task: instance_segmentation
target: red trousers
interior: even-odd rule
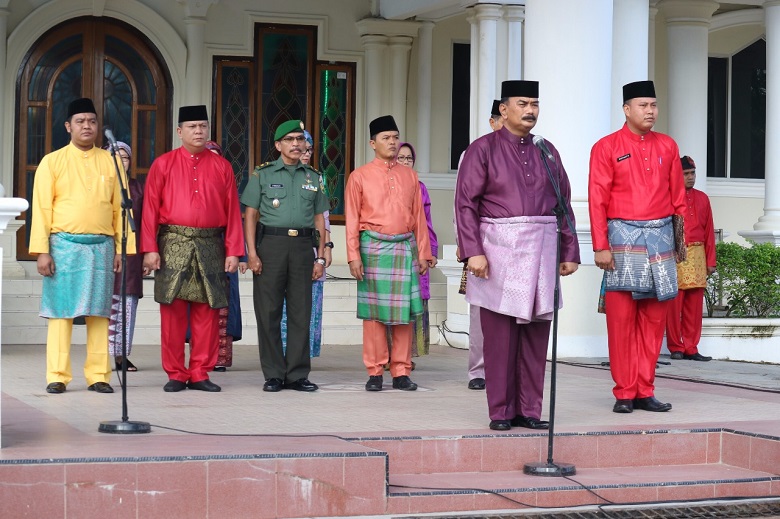
[[[661,302],[654,298],[648,299],[634,300],[630,292],[618,291],[608,291],[605,295],[606,315],[610,365],[611,374],[615,383],[613,393],[616,399],[630,399],[654,396],[654,382],[656,365],[660,352],[666,321],[666,315],[669,301]]]
[[[175,299],[171,304],[160,304],[161,322],[161,354],[163,368],[171,380],[198,382],[209,378],[208,373],[213,370],[217,360],[219,345],[219,309],[213,309],[206,303],[197,303],[179,299]],[[191,327],[189,368],[185,364],[185,341],[188,322]]]
[[[678,296],[670,303],[666,323],[667,346],[670,352],[681,352],[686,355],[692,355],[698,352],[697,347],[701,337],[703,314],[704,288],[694,288],[678,291]]]
[[[408,376],[411,372],[411,356],[413,333],[413,323],[389,326],[392,334],[392,357],[390,356],[386,334],[386,324],[377,321],[363,320],[363,360],[368,372],[369,376],[379,376],[383,374],[385,364],[390,363],[390,372],[393,377]]]

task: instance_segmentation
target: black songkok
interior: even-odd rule
[[[653,81],[639,81],[630,83],[623,86],[623,102],[625,103],[634,98],[656,98],[656,95]]]
[[[694,161],[690,156],[684,156],[680,158],[681,162],[681,166],[683,171],[693,170],[697,169]]]
[[[67,119],[70,119],[73,115],[83,113],[91,113],[96,114],[96,110],[92,100],[88,98],[81,98],[73,101],[69,104],[67,114]]]
[[[493,118],[500,116],[500,108],[501,101],[499,100],[494,100],[492,105],[491,112],[491,116],[495,116]]]
[[[539,98],[539,85],[538,81],[517,80],[502,81],[501,90],[501,98],[521,97],[534,98]]]
[[[195,105],[193,106],[184,106],[180,107],[178,121],[179,124],[191,121],[208,121],[208,115],[206,105]]]
[[[369,133],[372,138],[378,134],[382,132],[389,131],[399,131],[399,130],[394,119],[391,115],[386,115],[375,119],[369,123]]]

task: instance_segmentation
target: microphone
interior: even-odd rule
[[[104,129],[104,134],[107,139],[108,139],[110,145],[110,149],[118,150],[117,141],[114,136],[112,130],[109,126],[105,126]]]
[[[540,135],[534,135],[532,141],[535,146],[540,149],[547,158],[553,162],[555,162],[554,156],[546,144],[545,139]]]

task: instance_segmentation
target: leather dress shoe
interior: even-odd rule
[[[367,382],[365,386],[366,391],[381,391],[383,387],[383,378],[380,374],[376,376],[369,376],[369,380]]]
[[[489,427],[491,430],[502,431],[507,431],[511,429],[510,420],[491,420]]]
[[[209,392],[220,392],[222,387],[212,382],[208,378],[200,381],[196,382],[189,381],[187,385],[188,389],[195,390],[199,390]]]
[[[709,356],[704,356],[697,352],[691,355],[683,355],[684,359],[689,360],[700,361],[704,362],[711,361],[713,357]]]
[[[279,378],[271,378],[265,382],[263,387],[263,391],[270,392],[278,392],[282,390],[284,385],[283,380]]]
[[[310,381],[306,378],[301,378],[293,382],[284,384],[284,389],[290,389],[298,391],[308,392],[312,392],[318,390],[318,386]]]
[[[484,390],[485,388],[485,379],[483,378],[473,378],[475,379],[471,379],[468,383],[468,389],[477,390]]]
[[[670,358],[673,360],[683,360],[684,356],[682,352],[676,351],[671,353]]]
[[[100,393],[113,393],[114,391],[112,387],[108,383],[104,382],[97,382],[87,387],[89,391],[94,391]]]
[[[405,391],[413,391],[417,389],[417,384],[411,381],[411,379],[407,376],[401,376],[397,377],[393,377],[393,381],[392,384],[393,388]]]
[[[663,403],[658,400],[653,396],[642,398],[637,398],[633,400],[633,404],[634,408],[654,412],[664,412],[672,409],[672,404],[668,403]]]
[[[66,385],[61,382],[54,382],[47,385],[46,389],[47,393],[54,394],[60,394],[66,392]]]
[[[633,413],[633,400],[629,399],[617,399],[613,407],[613,412],[618,413]]]
[[[170,379],[164,386],[163,390],[166,392],[179,392],[187,388],[187,383],[178,380]]]
[[[549,422],[529,417],[519,415],[510,421],[511,426],[516,427],[523,427],[531,429],[549,429]]]

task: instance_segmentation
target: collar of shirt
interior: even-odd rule
[[[511,132],[504,125],[499,132],[497,132],[500,137],[515,145],[531,145],[533,142],[533,134],[529,133],[527,136],[521,137],[516,135]]]
[[[90,149],[85,151],[78,148],[71,142],[68,145],[70,152],[76,155],[81,158],[89,158],[95,155],[96,151],[100,148],[93,147]]]
[[[376,157],[372,160],[372,164],[382,167],[382,168],[391,169],[397,166],[398,164],[397,162],[393,161],[387,161]]]
[[[624,124],[620,131],[624,137],[629,139],[635,142],[647,141],[649,139],[655,139],[655,134],[652,130],[643,135],[639,135],[631,131],[628,127],[627,123]]]
[[[281,171],[286,169],[287,167],[294,166],[295,170],[300,170],[298,169],[306,170],[305,166],[302,162],[298,161],[298,163],[294,165],[289,165],[285,164],[281,156],[275,161],[275,165],[272,168],[273,171]]]
[[[208,156],[207,153],[212,154],[214,153],[204,147],[204,150],[200,152],[194,154],[190,152],[183,146],[178,149],[182,155],[187,158],[192,158],[201,159]]]

